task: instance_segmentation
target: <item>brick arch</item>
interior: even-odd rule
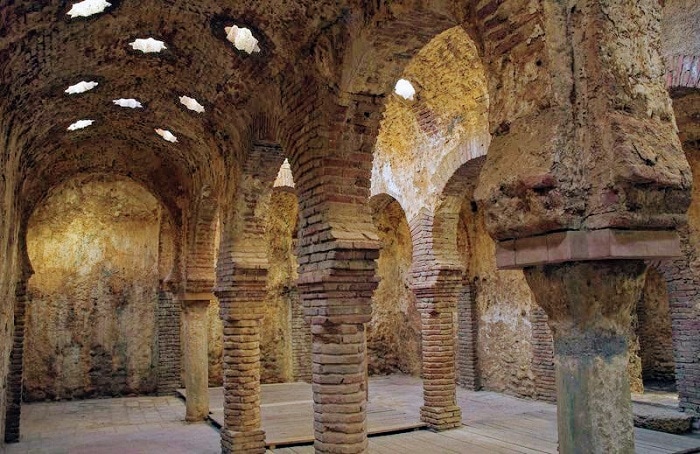
[[[677,55],[666,59],[666,68],[665,81],[667,89],[671,91],[687,89],[700,89],[700,56],[696,55]]]
[[[181,285],[183,290],[190,293],[202,293],[211,292],[215,281],[215,259],[216,255],[215,246],[216,229],[218,222],[218,204],[217,195],[210,186],[204,185],[192,200],[190,206],[191,212],[186,230],[188,232],[184,267],[185,273]]]

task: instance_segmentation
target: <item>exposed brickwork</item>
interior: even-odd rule
[[[217,288],[216,293],[220,303],[220,315],[223,321],[224,371],[224,426],[221,430],[222,453],[265,453],[265,439],[264,432],[261,428],[260,403],[260,324],[263,317],[262,302],[266,296],[266,269],[235,269],[229,269],[231,278],[236,282],[231,289]]]
[[[685,257],[681,259],[650,263],[665,277],[667,285],[673,342],[676,365],[675,377],[679,396],[679,404],[680,408],[695,415],[700,416],[700,356],[700,319],[698,315],[697,301],[700,296],[700,278],[689,261],[689,257],[693,257],[692,247],[687,239],[687,232],[681,231],[681,242]]]
[[[541,307],[537,306],[532,309],[530,316],[530,321],[532,325],[532,347],[533,351],[532,368],[535,375],[536,399],[552,402],[556,401],[556,390],[553,340],[551,331],[548,325],[546,312]]]
[[[382,101],[380,97],[361,94],[335,93],[310,78],[303,77],[284,87],[283,100],[289,116],[282,129],[282,144],[289,153],[299,199],[300,216],[298,253],[299,273],[298,288],[306,317],[311,321],[312,343],[312,378],[314,398],[315,452],[336,453],[357,453],[366,451],[366,353],[365,324],[371,319],[371,297],[376,288],[375,261],[378,257],[378,241],[368,205],[373,144],[381,115]]]
[[[311,382],[312,376],[312,368],[311,353],[312,339],[309,322],[304,317],[304,310],[296,288],[289,289],[289,298],[291,301],[291,316],[292,346],[293,376],[295,381]]]
[[[224,425],[221,431],[222,453],[265,453],[265,435],[261,428],[260,405],[261,352],[260,348],[261,330],[265,302],[268,295],[267,286],[268,262],[265,241],[265,224],[259,206],[269,199],[275,178],[284,159],[279,146],[257,142],[252,144],[242,168],[242,174],[228,205],[229,209],[223,213],[224,224],[217,267],[217,284],[215,293],[219,299],[220,313],[223,325]]]
[[[690,55],[678,55],[666,60],[666,87],[671,90],[681,88],[700,88],[700,56]]]
[[[181,359],[180,327],[181,319],[181,305],[170,292],[160,289],[156,317],[158,353],[157,390],[159,395],[166,395],[173,394],[177,388],[182,387],[181,378],[182,374]]]
[[[18,442],[20,437],[20,423],[22,396],[22,382],[24,339],[26,316],[26,305],[28,301],[26,280],[20,280],[15,287],[14,335],[7,382],[7,404],[5,418],[5,443]]]
[[[456,402],[455,341],[454,320],[462,285],[462,269],[456,265],[449,267],[447,263],[440,264],[436,263],[434,238],[433,233],[434,219],[427,211],[423,211],[409,222],[413,243],[412,287],[417,300],[417,307],[421,314],[422,330],[422,372],[424,392],[424,404],[421,408],[421,419],[438,431],[461,426],[461,411]]]
[[[458,344],[457,359],[457,383],[464,388],[471,390],[478,390],[481,386],[478,364],[477,349],[478,325],[478,314],[472,288],[468,283],[463,283],[458,302],[458,325],[457,340]]]

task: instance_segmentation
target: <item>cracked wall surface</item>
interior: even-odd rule
[[[31,301],[27,310],[26,352],[24,358],[24,395],[26,400],[63,399],[148,393],[155,391],[155,312],[158,299],[158,250],[161,209],[155,198],[141,186],[127,180],[113,180],[99,176],[74,180],[54,190],[30,218],[26,246],[35,272],[29,282],[28,293]]]

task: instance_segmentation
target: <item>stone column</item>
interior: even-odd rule
[[[203,294],[186,294],[181,296],[183,332],[183,355],[185,374],[186,404],[186,421],[191,422],[204,420],[208,417],[209,411],[208,376],[208,308],[212,295],[205,293]]]
[[[563,453],[634,453],[633,420],[627,364],[627,343],[632,308],[639,298],[644,282],[645,264],[639,260],[576,262],[525,268],[525,275],[538,303],[547,313],[554,340],[558,417],[559,451]]]
[[[461,277],[459,271],[443,271],[443,275],[427,287],[417,286],[413,288],[422,322],[422,368],[424,404],[421,408],[421,420],[427,423],[433,430],[445,430],[461,426],[461,410],[456,401],[456,365],[454,320],[459,294],[461,290]],[[438,269],[437,274],[441,273]]]
[[[221,430],[222,453],[265,453],[265,434],[261,427],[260,392],[260,341],[261,321],[263,317],[263,304],[267,296],[266,287],[267,269],[235,269],[234,274],[234,283],[232,287],[216,289],[216,294],[219,298],[220,314],[223,322],[224,372],[224,425]]]

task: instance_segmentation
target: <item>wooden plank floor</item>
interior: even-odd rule
[[[439,433],[424,430],[369,436],[369,453],[403,454],[464,453],[474,454],[557,453],[556,406],[546,403],[516,398],[492,392],[474,392],[458,389],[458,402],[463,412],[463,427]],[[313,454],[313,416],[311,387],[304,383],[262,385],[262,418],[270,454]],[[419,411],[423,399],[420,379],[398,375],[370,378],[370,398],[368,406],[368,430],[370,434],[383,430],[393,431],[420,426]],[[636,452],[643,454],[669,454],[700,447],[699,435],[681,436],[635,428]],[[223,424],[223,394],[220,388],[210,389],[212,419]]]

